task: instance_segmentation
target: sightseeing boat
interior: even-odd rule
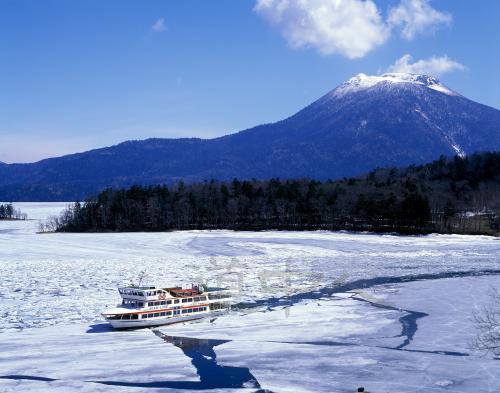
[[[231,305],[231,293],[226,288],[211,288],[194,286],[188,290],[180,287],[160,288],[152,286],[131,286],[118,289],[123,302],[116,307],[105,311],[101,314],[115,329],[157,326],[197,319],[218,314],[229,310]]]

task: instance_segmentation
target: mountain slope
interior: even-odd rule
[[[80,199],[107,186],[128,186],[135,183],[146,184],[171,182],[181,179],[188,181],[201,181],[207,179],[253,178],[263,179],[272,177],[289,178],[308,177],[322,179],[354,176],[377,167],[425,163],[443,155],[468,154],[478,151],[500,150],[500,111],[474,102],[454,92],[432,77],[408,74],[388,74],[373,77],[360,74],[341,85],[307,107],[287,119],[211,140],[194,139],[150,139],[142,141],[128,141],[115,146],[44,160],[30,164],[13,164],[0,166],[0,200],[63,200]]]

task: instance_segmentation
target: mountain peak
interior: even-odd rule
[[[396,86],[400,84],[412,84],[426,87],[442,93],[444,94],[456,96],[460,94],[453,91],[440,82],[437,78],[428,75],[407,73],[387,73],[380,75],[372,76],[360,73],[339,86],[332,91],[333,96],[338,97],[350,93],[369,89],[380,84]]]

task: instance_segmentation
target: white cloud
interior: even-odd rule
[[[154,32],[162,32],[166,30],[166,27],[164,18],[160,18],[151,26],[151,30]]]
[[[408,54],[405,54],[392,65],[388,69],[389,72],[396,72],[420,74],[426,74],[435,76],[439,76],[454,71],[465,70],[466,68],[464,65],[451,59],[447,56],[443,56],[439,57],[433,56],[427,59],[423,59],[412,63],[412,56]]]
[[[254,10],[279,29],[292,48],[310,47],[315,48],[323,55],[339,54],[351,59],[362,57],[376,47],[384,43],[390,35],[390,30],[383,20],[375,3],[371,0],[257,0]]]
[[[400,28],[402,36],[409,40],[422,33],[432,31],[441,25],[451,23],[452,18],[449,13],[438,11],[431,7],[428,0],[402,0],[397,6],[390,8],[387,20],[384,20],[374,0],[256,0],[254,11],[273,25],[277,27],[292,48],[314,48],[324,55],[338,54],[351,59],[364,57],[368,52],[385,43],[395,29]]]
[[[402,0],[399,5],[393,8],[389,11],[388,22],[389,26],[402,26],[402,36],[409,40],[413,39],[418,34],[419,34],[434,30],[441,25],[448,25],[452,22],[452,17],[449,13],[437,11],[431,7],[428,0]]]

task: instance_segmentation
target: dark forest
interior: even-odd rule
[[[134,186],[128,189],[107,189],[85,202],[72,204],[58,217],[53,217],[41,227],[43,231],[85,232],[106,231],[154,231],[200,229],[271,230],[357,230],[419,234],[433,232],[446,233],[499,234],[500,190],[500,153],[483,153],[464,158],[442,158],[426,165],[376,169],[361,177],[322,182],[310,179],[285,180],[273,179],[264,181],[235,179],[229,182],[210,181],[193,184],[178,183],[173,186]]]

